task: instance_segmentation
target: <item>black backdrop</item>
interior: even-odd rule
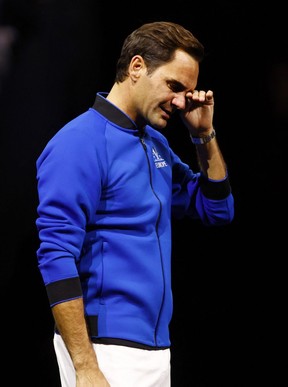
[[[48,140],[63,124],[83,111],[93,103],[96,91],[110,90],[114,79],[115,64],[124,37],[143,22],[158,20],[170,20],[181,23],[192,30],[204,44],[208,55],[200,70],[199,86],[214,89],[216,99],[215,122],[218,139],[227,162],[236,203],[236,215],[232,225],[218,229],[206,229],[188,220],[173,222],[173,288],[175,303],[171,328],[172,350],[172,387],[249,386],[287,386],[287,373],[284,355],[287,349],[286,286],[287,183],[286,150],[288,126],[288,81],[287,32],[284,9],[276,3],[259,7],[248,2],[186,2],[180,0],[173,6],[167,4],[126,2],[114,5],[93,0],[0,0],[0,27],[11,26],[17,33],[8,58],[6,71],[0,73],[1,217],[1,318],[4,365],[16,370],[7,375],[15,385],[27,384],[45,387],[59,387],[59,380],[52,345],[53,324],[44,287],[37,268],[36,253],[38,242],[35,226],[37,200],[35,172],[35,161]],[[180,122],[174,119],[165,132],[172,145],[182,158],[193,165],[194,161],[193,149]]]

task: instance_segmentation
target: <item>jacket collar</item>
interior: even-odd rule
[[[129,118],[126,114],[114,105],[109,101],[106,98],[108,94],[107,92],[99,92],[96,94],[96,98],[94,103],[92,107],[112,122],[117,125],[127,129],[138,129],[134,121]]]

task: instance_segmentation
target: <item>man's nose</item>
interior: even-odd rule
[[[179,94],[181,93],[177,94],[176,94],[172,102],[175,107],[180,110],[184,110],[186,106],[186,95],[184,94]]]

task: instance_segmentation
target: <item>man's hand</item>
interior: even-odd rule
[[[184,124],[188,129],[191,135],[197,137],[201,137],[206,136],[212,132],[213,126],[214,102],[213,92],[210,90],[206,92],[202,90],[195,90],[192,92],[188,92],[186,96],[187,104],[186,108],[180,114]]]

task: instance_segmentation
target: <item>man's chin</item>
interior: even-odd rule
[[[154,128],[158,130],[164,129],[167,125],[168,121],[162,118],[160,119],[155,122],[150,122],[150,125]]]

